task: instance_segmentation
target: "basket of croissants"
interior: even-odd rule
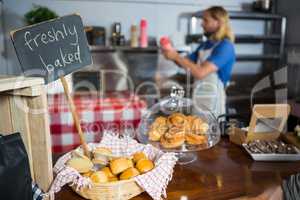
[[[118,138],[115,136],[105,135],[100,143],[92,143],[88,144],[91,155],[87,158],[80,147],[66,154],[58,160],[54,168],[58,172],[56,178],[59,181],[54,181],[53,189],[57,191],[55,188],[61,188],[65,183],[71,185],[72,189],[84,198],[94,200],[126,200],[138,195],[144,191],[148,192],[151,197],[156,200],[160,199],[165,192],[167,184],[171,179],[174,166],[177,160],[175,154],[164,153],[151,145],[144,145],[131,138]],[[59,180],[68,180],[68,182],[61,184]],[[88,183],[83,187],[85,181]],[[54,186],[59,183],[61,185]]]

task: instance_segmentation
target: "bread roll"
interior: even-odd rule
[[[113,175],[109,167],[105,167],[103,168],[99,171],[103,171],[109,179],[110,178],[115,177],[115,175]]]
[[[142,159],[138,161],[136,165],[136,167],[140,173],[145,173],[153,169],[154,167],[154,163],[150,160],[146,159]]]
[[[89,159],[85,158],[73,157],[75,158],[71,158],[67,163],[67,166],[71,167],[78,171],[80,173],[84,173],[88,172],[92,169],[93,165],[93,164]]]
[[[73,150],[72,153],[72,157],[80,158],[89,159],[88,157],[83,154],[84,153],[77,149],[75,150]]]
[[[96,171],[98,172],[94,172],[90,177],[91,180],[95,183],[103,183],[108,182],[108,178],[104,172],[102,171]]]
[[[101,147],[97,147],[93,152],[94,160],[93,158],[93,163],[96,164],[107,165],[111,156],[112,156],[112,152],[109,148]]]
[[[132,167],[127,169],[120,175],[120,180],[127,180],[139,175],[140,174],[138,170],[136,168]]]
[[[83,173],[82,176],[86,177],[90,177],[94,172],[95,171],[88,171],[90,172]]]
[[[117,176],[112,177],[108,178],[109,183],[110,182],[114,182],[119,180]]]
[[[136,164],[140,159],[147,159],[147,156],[142,152],[137,152],[133,154],[133,160]]]
[[[127,158],[117,158],[119,159],[115,159],[110,162],[110,168],[113,174],[115,175],[119,174],[127,169],[131,167],[133,167],[133,165],[132,161]]]

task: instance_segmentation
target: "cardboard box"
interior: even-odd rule
[[[282,132],[284,128],[291,109],[289,104],[258,104],[253,106],[252,113],[250,123],[248,128],[244,129],[239,128],[235,127],[231,127],[229,131],[229,135],[230,141],[238,145],[241,145],[250,141],[257,140],[257,139],[262,140],[277,140]]]

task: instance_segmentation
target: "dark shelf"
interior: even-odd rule
[[[230,11],[229,14],[230,18],[235,19],[241,19],[258,20],[278,20],[283,18],[282,16],[275,14],[266,13],[250,12],[231,11]],[[203,12],[201,11],[200,11],[193,14],[192,13],[192,17],[202,17]]]
[[[157,53],[159,49],[157,46],[151,46],[146,48],[142,48],[138,47],[134,48],[129,46],[92,46],[92,45],[88,47],[90,47],[90,51],[93,52],[104,52],[102,53],[109,52],[122,51],[127,52],[138,53],[142,52],[153,53]]]
[[[269,55],[264,54],[266,55],[237,55],[236,58],[238,61],[254,61],[269,60],[276,60],[280,59],[280,55],[274,54],[275,55],[271,54]]]
[[[236,35],[236,38],[235,43],[254,43],[271,42],[275,42],[279,43],[281,39],[281,36],[279,35],[273,34],[275,35]],[[192,35],[187,35],[186,37],[186,41],[187,43],[200,42],[202,41],[203,35],[201,34],[194,34]]]

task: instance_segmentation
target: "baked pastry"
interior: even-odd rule
[[[103,171],[106,175],[109,179],[110,178],[115,177],[114,173],[113,175],[109,167],[105,167],[103,168],[99,171]]]
[[[118,181],[119,180],[117,176],[112,177],[108,178],[108,181],[111,182]]]
[[[147,156],[142,152],[137,152],[133,154],[133,160],[136,164],[140,159],[147,159]]]
[[[77,149],[75,150],[73,150],[72,153],[72,157],[75,158],[79,158],[90,159],[88,157],[83,154],[84,153]]]
[[[110,168],[113,174],[116,175],[121,173],[127,169],[134,166],[133,165],[133,164],[131,160],[127,158],[117,158],[119,159],[115,159],[110,162]]]
[[[94,156],[93,160],[92,160],[94,164],[96,164],[107,165],[109,161],[109,159],[113,156],[112,152],[109,148],[101,147],[97,147],[93,152],[93,156]]]
[[[90,177],[94,172],[95,171],[91,171],[81,174],[85,177]]]
[[[184,143],[185,139],[185,132],[184,128],[173,127],[168,130],[168,131],[165,135],[161,137],[160,141],[162,146],[165,148],[175,148],[180,146]]]
[[[185,130],[186,132],[190,132],[192,129],[193,120],[197,117],[193,115],[189,115],[187,116],[186,117],[186,121]]]
[[[188,133],[188,134],[185,135],[185,139],[187,143],[191,145],[195,145],[206,144],[207,142],[207,136],[205,135],[200,135]]]
[[[161,136],[165,134],[165,131],[159,131],[159,129],[157,129],[151,128],[148,133],[149,139],[151,141],[159,141],[161,137]]]
[[[120,175],[120,180],[127,180],[139,175],[140,174],[138,170],[136,168],[132,167],[127,169]]]
[[[209,128],[209,125],[207,123],[203,122],[200,124],[196,124],[193,128],[192,133],[195,134],[199,135],[204,134],[206,134]]]
[[[157,117],[151,125],[151,128],[155,128],[155,129],[159,127],[160,126],[168,125],[167,124],[167,118],[162,116],[158,116],[160,117]]]
[[[138,161],[136,165],[136,167],[140,173],[145,173],[153,169],[154,168],[154,164],[151,160],[147,159],[142,159]]]
[[[103,183],[108,182],[108,178],[104,172],[102,171],[96,171],[98,172],[94,172],[90,177],[91,180],[95,183]]]
[[[160,137],[168,130],[167,122],[167,118],[160,116],[161,117],[157,117],[153,123],[151,124],[150,129],[148,133],[149,137],[149,140],[154,141],[159,141]]]
[[[166,134],[164,136],[165,138],[171,140],[173,139],[177,140],[179,138],[184,137],[185,132],[184,128],[183,128],[174,127],[170,128]]]
[[[163,136],[164,137],[161,137],[160,141],[161,145],[165,148],[176,148],[184,144],[185,140],[185,139],[184,135],[179,136],[181,137],[176,137],[176,139],[172,138],[171,139],[167,139],[167,138]]]
[[[167,120],[168,120],[167,122],[169,127],[175,126],[178,127],[183,127],[186,123],[186,116],[184,114],[180,113],[174,113],[170,115]]]
[[[89,172],[92,168],[93,167],[93,163],[87,158],[84,158],[75,157],[71,158],[67,163],[67,166],[71,167],[78,171],[80,173],[85,173]]]

